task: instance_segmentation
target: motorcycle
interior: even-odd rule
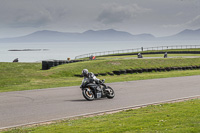
[[[89,79],[87,78],[85,79],[84,79],[80,88],[82,89],[82,94],[85,99],[89,101],[91,101],[97,98],[101,98],[108,97],[106,98],[110,99],[114,98],[115,94],[113,89],[109,86],[105,85],[105,80],[99,80],[99,83],[95,83],[95,81],[89,82]]]

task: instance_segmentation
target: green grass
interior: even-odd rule
[[[60,76],[56,77],[52,77],[52,76],[54,73],[49,70],[50,71],[45,71],[41,70],[41,63],[0,63],[0,78],[1,76],[0,85],[0,92],[11,91],[27,90],[36,89],[48,88],[66,86],[70,86],[77,85],[78,82],[81,80],[75,77]]]
[[[176,49],[160,50],[155,50],[141,51],[143,52],[140,51],[141,54],[142,53],[144,58],[145,57],[158,57],[163,58],[164,54],[145,54],[143,53],[159,52],[169,52],[178,51],[176,52],[181,51],[181,52],[185,51],[188,52],[188,51],[192,52],[193,51],[200,51],[200,49],[198,48],[194,49],[196,48],[190,48],[192,49],[188,48],[190,49]],[[137,58],[137,54],[138,53],[139,53],[139,52],[129,52],[131,53],[125,53],[111,54],[102,56],[98,56],[95,58],[100,59],[117,59],[115,58],[120,59],[125,59],[130,57]],[[180,54],[182,53],[178,54],[172,54],[168,53],[169,58],[170,57],[174,57],[189,56],[200,56],[200,54]],[[136,55],[129,55],[131,54],[136,54]],[[89,59],[87,58],[81,58],[84,59]],[[125,55],[126,54],[128,55]]]
[[[150,50],[150,49],[146,51],[131,52],[127,53],[123,53],[111,54],[107,56],[110,56],[114,55],[114,56],[118,55],[131,54],[144,53],[157,52],[170,52],[179,51],[177,52],[181,51],[181,52],[185,51],[189,52],[188,51],[192,52],[193,51],[200,51],[200,49],[198,48],[190,48],[186,49],[175,49],[161,50],[155,50],[157,49],[153,50]],[[106,56],[108,55],[104,55]]]
[[[38,89],[58,87],[80,85],[82,78],[76,77],[73,75],[77,74],[81,74],[82,69],[86,68],[90,71],[94,73],[100,73],[111,72],[115,70],[128,69],[149,68],[168,67],[200,65],[200,58],[175,58],[171,59],[134,59],[102,60],[98,60],[81,62],[62,65],[54,67],[49,70],[41,70],[41,63],[0,63],[0,92],[13,91],[25,90]],[[124,81],[137,80],[146,79],[161,78],[172,77],[183,76],[196,75],[200,75],[200,70],[191,70],[187,71],[179,71],[163,72],[151,73],[135,74],[131,74],[116,76],[102,76],[98,78],[102,79],[106,79],[106,82],[115,82]]]
[[[135,58],[136,60],[137,56],[138,55],[125,55],[123,56],[107,56],[97,57],[97,59],[126,59]],[[168,58],[181,58],[188,57],[189,59],[190,55],[192,57],[200,57],[200,54],[168,54]],[[144,60],[146,57],[157,57],[162,58],[165,56],[162,54],[144,54],[143,56]]]
[[[92,132],[98,133],[102,132],[121,133],[146,132],[174,132],[178,133],[191,132],[200,132],[200,99],[183,102],[170,104],[153,105],[135,110],[129,110],[113,114],[79,119],[75,120],[67,120],[48,125],[18,128],[3,132],[6,133],[55,133],[64,133],[62,132],[71,133],[85,133]],[[82,69],[86,68],[94,73],[101,73],[110,72],[114,70],[148,68],[168,67],[200,65],[200,58],[172,58],[162,59],[164,58],[156,59],[131,59],[136,56],[121,56],[115,57],[100,57],[104,60],[98,60],[67,64],[54,67],[49,70],[41,70],[41,63],[0,63],[0,92],[39,89],[57,87],[80,85],[82,78],[75,77],[74,74],[81,74]],[[129,74],[117,76],[100,76],[99,79],[106,79],[106,82],[114,82],[138,80],[161,78],[200,75],[200,70],[188,70],[186,71],[154,72],[150,73],[134,74]],[[191,54],[171,55],[167,56],[200,56]],[[144,55],[144,57],[159,57],[164,55]],[[120,59],[114,59],[116,58],[122,58]]]
[[[86,68],[94,73],[100,73],[111,72],[115,70],[133,69],[146,68],[157,68],[172,67],[185,66],[200,65],[200,58],[191,58],[187,59],[183,58],[175,58],[171,59],[131,59],[123,60],[125,59],[107,60],[97,60],[77,63],[60,66],[54,69],[48,70],[55,73],[54,76],[60,76],[58,75],[68,76],[72,76],[75,74],[81,74],[82,69]]]
[[[48,125],[29,127],[18,128],[11,130],[3,132],[4,133],[90,133],[131,133],[140,132],[151,133],[158,132],[167,133],[171,132],[176,133],[186,133],[190,132],[192,133],[196,133],[200,132],[200,99],[191,100],[177,103],[171,103],[156,105],[152,105],[142,108],[134,110],[128,110],[120,112],[113,114],[99,116],[84,118],[73,120],[67,120]]]

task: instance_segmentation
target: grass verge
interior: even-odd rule
[[[151,49],[144,51],[133,52],[125,53],[120,53],[120,50],[119,53],[115,54],[105,55],[103,56],[116,56],[120,55],[118,56],[123,55],[127,55],[141,53],[145,53],[160,52],[191,52],[195,51],[193,52],[200,51],[200,49],[198,48],[189,48],[187,49],[173,49],[163,50],[159,50],[153,49],[155,50],[149,50]]]
[[[169,132],[184,133],[193,132],[195,133],[200,132],[200,111],[199,113],[200,107],[200,99],[195,99],[191,100],[177,103],[169,103],[157,105],[151,105],[143,108],[132,110],[132,109],[120,112],[113,114],[98,116],[78,119],[76,120],[67,120],[52,124],[48,125],[29,127],[18,128],[3,132],[4,133],[40,133],[38,132],[47,133],[64,133],[62,132],[69,133],[89,133],[87,132],[96,133],[122,133],[145,132],[164,132],[168,133]]]
[[[200,58],[175,58],[171,59],[135,59],[101,60],[90,61],[74,63],[62,65],[54,67],[49,70],[41,70],[41,63],[0,63],[0,92],[13,91],[26,90],[48,88],[80,85],[82,78],[76,77],[73,75],[77,74],[81,74],[82,69],[86,68],[94,73],[102,73],[111,72],[115,70],[134,69],[147,68],[151,68],[178,67],[197,65],[200,66]],[[131,74],[116,76],[103,76],[98,78],[102,79],[106,79],[106,82],[114,82],[136,80],[148,79],[161,78],[174,77],[183,76],[200,75],[200,70],[190,70],[186,71],[181,71],[159,72],[149,73],[135,74]]]
[[[123,56],[107,56],[103,57],[105,56],[99,57],[96,58],[98,59],[128,59],[133,58],[137,59],[137,55],[125,55]],[[185,58],[189,57],[187,58],[193,57],[197,57],[195,58],[200,57],[200,54],[168,54],[168,58],[183,58],[187,57]],[[146,54],[144,55],[143,56],[144,60],[146,57],[164,58],[164,54]]]

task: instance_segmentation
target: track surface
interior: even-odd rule
[[[152,103],[187,97],[200,95],[200,76],[193,76],[172,78],[168,78],[147,80],[134,81],[113,83],[106,84],[114,88],[116,95],[114,99],[108,99],[106,98],[93,101],[86,101],[83,97],[79,86],[46,89],[25,91],[10,92],[0,93],[0,129],[17,126],[30,123],[34,123],[48,121],[58,119],[66,118],[74,116],[93,113],[119,109],[121,108],[132,107],[139,105]]]

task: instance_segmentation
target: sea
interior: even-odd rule
[[[97,52],[110,51],[118,50],[131,49],[152,47],[163,46],[167,46],[194,45],[200,45],[200,41],[198,40],[196,41],[144,41],[124,42],[126,41],[120,42],[56,42],[34,43],[0,43],[0,62],[11,62],[16,58],[18,58],[19,62],[40,62],[44,60],[67,60],[68,58],[72,59],[76,59],[74,58],[79,55]]]

